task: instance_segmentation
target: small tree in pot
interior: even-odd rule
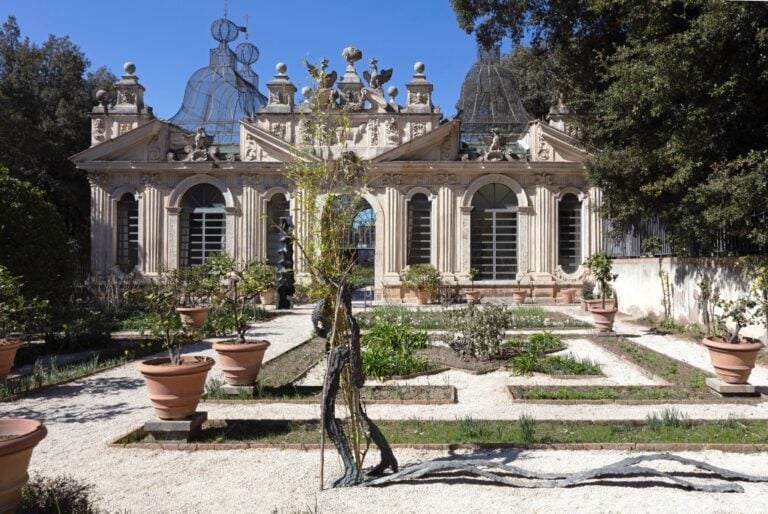
[[[201,328],[205,322],[211,297],[217,286],[216,280],[211,274],[208,264],[168,271],[168,279],[174,282],[178,296],[179,304],[176,308],[184,325],[196,329]]]
[[[404,272],[401,280],[403,288],[414,291],[419,304],[426,304],[433,298],[440,285],[440,275],[437,269],[431,264],[415,264],[408,267]]]
[[[168,353],[168,357],[151,359],[139,364],[138,369],[144,376],[149,392],[150,399],[156,414],[161,419],[183,419],[193,415],[203,392],[207,374],[214,363],[213,359],[201,356],[182,356],[184,344],[193,341],[197,334],[191,326],[182,324],[178,311],[180,294],[178,276],[172,272],[161,274],[151,286],[145,297],[148,313],[148,328],[153,335],[160,338]]]
[[[475,303],[479,301],[479,291],[473,289],[475,277],[479,274],[479,269],[472,267],[474,268],[470,268],[468,275],[470,280],[471,288],[473,288],[464,292],[467,303]]]
[[[749,296],[730,301],[721,299],[715,294],[713,300],[720,312],[715,314],[715,335],[705,338],[702,342],[708,349],[717,376],[724,382],[738,384],[747,383],[759,352],[764,346],[759,340],[745,337],[740,334],[742,328],[751,325],[762,324],[764,329],[768,328],[768,259],[762,256],[751,256],[740,259],[738,263],[750,282],[751,290]],[[727,320],[731,321],[733,328],[729,328]]]
[[[228,311],[234,321],[235,328],[237,335],[236,339],[214,343],[213,347],[219,355],[225,379],[229,385],[248,386],[255,382],[263,361],[264,354],[270,343],[264,340],[249,340],[246,336],[250,314],[249,308],[257,296],[270,284],[269,280],[274,281],[274,269],[262,261],[254,261],[248,264],[240,263],[227,254],[219,254],[209,258],[209,265],[213,276],[217,277],[220,286],[214,297],[214,303],[224,310]]]
[[[606,298],[610,291],[612,291],[611,283],[615,281],[618,275],[612,273],[612,258],[604,252],[597,252],[588,258],[585,262],[585,266],[589,269],[600,288],[601,297],[599,306],[594,305],[590,307],[595,324],[600,332],[609,332],[612,330],[615,317],[617,310],[617,304],[615,292],[612,303],[606,303]]]
[[[517,289],[512,290],[511,292],[514,304],[522,304],[524,303],[529,291],[522,288],[522,282],[526,277],[530,278],[530,271],[525,271],[527,272],[517,274],[515,280],[517,284]],[[532,293],[533,290],[533,283],[531,281],[530,287]]]

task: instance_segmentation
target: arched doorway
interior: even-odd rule
[[[375,214],[373,209],[369,203],[364,199],[358,199],[357,212],[353,218],[349,238],[349,249],[353,254],[357,264],[363,268],[373,271],[375,262]]]
[[[215,186],[205,183],[192,186],[183,196],[181,202],[179,242],[179,263],[181,267],[197,266],[205,263],[207,258],[210,254],[224,252],[226,248],[226,223],[225,200],[221,191]]]
[[[471,213],[471,267],[477,269],[478,273],[476,278],[480,280],[515,280],[518,269],[517,240],[518,219],[517,196],[510,188],[502,184],[491,183],[482,187],[473,195],[471,203],[473,209]]]

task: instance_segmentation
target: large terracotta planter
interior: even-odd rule
[[[251,385],[255,382],[262,365],[265,352],[270,345],[269,341],[261,340],[259,341],[247,341],[243,343],[232,341],[217,342],[213,344],[213,348],[218,354],[224,377],[228,385],[243,386]]]
[[[204,306],[198,306],[196,307],[178,307],[176,310],[180,317],[182,323],[185,327],[200,328],[204,325],[208,311],[208,307]]]
[[[593,322],[599,332],[612,332],[615,318],[617,311],[615,307],[603,309],[602,307],[593,306],[590,311],[593,316]]]
[[[603,303],[602,299],[590,299],[586,300],[582,300],[583,303],[587,305],[585,310],[590,311],[594,308],[598,308],[603,309]],[[605,303],[605,309],[612,309],[616,307],[614,299],[606,298]]]
[[[47,431],[44,425],[38,421],[26,419],[0,419],[0,513],[14,513],[21,501],[21,489],[27,482],[29,478],[27,471],[34,448],[42,439],[46,437]]]
[[[260,293],[260,301],[262,305],[274,305],[276,298],[276,288],[270,288]]]
[[[5,380],[10,372],[13,365],[16,353],[18,349],[23,343],[21,340],[11,339],[7,339],[5,340],[0,340],[0,380]]]
[[[716,375],[723,381],[727,383],[740,384],[747,383],[759,352],[764,345],[759,341],[742,339],[739,343],[731,344],[721,338],[712,337],[703,339],[702,342],[708,349]]]
[[[564,289],[560,291],[560,295],[562,303],[566,304],[570,304],[573,303],[576,290],[574,289]]]
[[[527,296],[528,292],[527,290],[512,290],[511,292],[514,304],[522,304],[524,303]]]
[[[474,290],[466,290],[468,291],[464,291],[464,295],[465,299],[468,304],[473,304],[478,302],[480,297],[480,291]]]
[[[215,362],[212,358],[197,356],[184,356],[180,365],[170,365],[170,358],[158,358],[145,361],[138,365],[138,369],[145,378],[151,403],[158,418],[168,420],[175,420],[187,418],[195,412],[204,390],[207,374]]]
[[[414,292],[416,296],[418,305],[424,305],[429,303],[432,297],[431,291],[427,290],[416,290]]]

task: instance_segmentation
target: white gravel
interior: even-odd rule
[[[636,486],[587,486],[564,490],[520,490],[456,480],[449,483],[426,482],[375,489],[352,489],[317,492],[319,455],[317,451],[245,450],[188,452],[110,448],[106,444],[152,417],[142,380],[133,363],[0,406],[0,417],[28,417],[44,421],[50,433],[35,451],[30,470],[32,474],[67,474],[94,484],[100,508],[113,512],[315,512],[498,512],[510,510],[588,512],[626,511],[637,512],[768,512],[768,484],[743,484],[747,493],[723,495],[685,492],[656,484],[648,488]],[[459,404],[441,406],[371,405],[368,410],[373,419],[454,419],[462,417],[515,420],[524,412],[541,419],[644,419],[647,413],[664,407],[603,405],[553,406],[513,402],[504,387],[513,380],[504,373],[476,376],[452,370],[443,377],[423,377],[431,384],[453,383],[459,390]],[[544,470],[576,470],[606,464],[628,455],[624,452],[498,451],[496,456],[516,460],[517,465]],[[268,359],[301,343],[310,335],[308,307],[259,326],[254,332],[272,341]],[[210,418],[292,419],[317,418],[320,406],[283,404],[223,406],[205,405]],[[767,454],[743,455],[707,451],[689,455],[737,471],[768,475]],[[747,418],[768,418],[767,405],[683,405],[690,418],[724,418],[731,414]],[[402,464],[446,456],[445,452],[397,449],[396,453]],[[329,451],[326,461],[326,478],[332,478],[338,471],[338,459]]]

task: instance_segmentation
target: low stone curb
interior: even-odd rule
[[[201,399],[200,403],[232,405],[285,404],[320,404],[320,398],[312,399],[256,399]],[[413,399],[409,400],[387,399],[362,399],[366,405],[380,404],[395,405],[447,405],[457,403],[457,389],[453,386],[449,386],[450,395],[448,399]],[[445,386],[436,386],[439,387],[447,387]]]
[[[765,396],[750,398],[736,398],[718,397],[713,395],[711,399],[695,398],[671,398],[649,399],[575,399],[571,400],[553,399],[533,399],[517,398],[514,393],[514,389],[521,386],[507,386],[506,390],[513,401],[517,403],[523,403],[549,405],[562,405],[566,406],[585,405],[602,405],[606,404],[625,405],[662,405],[666,404],[709,405],[735,404],[744,405],[758,405],[766,400]],[[665,386],[632,386],[635,387],[651,387],[656,388]],[[612,386],[593,386],[596,388],[607,388]]]

